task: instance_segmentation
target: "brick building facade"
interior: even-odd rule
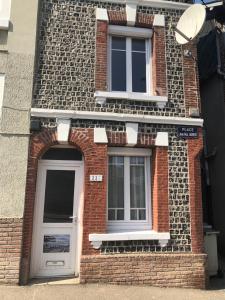
[[[190,108],[200,109],[198,79],[195,62],[182,54],[184,49],[175,42],[174,27],[187,5],[179,1],[121,1],[41,0],[40,5],[36,64],[31,115],[31,129],[24,214],[23,219],[20,276],[21,283],[27,283],[30,277],[72,275],[79,276],[81,283],[93,282],[149,284],[157,286],[172,286],[204,288],[206,277],[205,262],[206,258],[203,249],[200,167],[199,156],[202,150],[202,119],[190,117]],[[197,137],[188,139],[180,137],[177,130],[182,127],[197,128]],[[2,223],[6,229],[12,225]]]

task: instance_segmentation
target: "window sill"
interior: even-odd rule
[[[96,100],[96,103],[101,104],[105,104],[107,98],[108,99],[114,99],[129,100],[147,102],[155,102],[159,108],[164,108],[166,104],[168,101],[168,97],[166,96],[159,96],[149,95],[145,93],[141,93],[123,92],[110,92],[100,91],[96,91],[94,95]]]
[[[9,20],[5,19],[0,19],[0,30],[8,30],[9,28]]]
[[[135,240],[158,240],[160,245],[160,246],[164,247],[167,245],[168,241],[170,238],[170,233],[168,232],[157,232],[150,230],[152,231],[143,231],[123,232],[116,233],[96,234],[89,234],[89,240],[92,244],[94,249],[99,249],[103,241],[116,241]]]

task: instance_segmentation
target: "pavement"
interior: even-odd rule
[[[145,286],[127,286],[90,284],[80,285],[72,280],[66,280],[43,282],[33,282],[27,286],[12,286],[0,285],[0,300],[90,300],[110,300],[114,299],[125,300],[135,300],[139,299],[144,300],[225,300],[225,279],[223,278],[219,284],[218,282],[212,286],[212,290],[197,290],[191,289],[169,288],[160,288]]]

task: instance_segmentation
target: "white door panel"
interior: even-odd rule
[[[82,162],[78,161],[52,161],[44,160],[39,162],[35,206],[33,233],[31,269],[31,277],[75,275],[77,275],[79,267],[78,264],[79,249],[78,245],[79,241],[79,227],[81,215],[81,205],[83,166]]]

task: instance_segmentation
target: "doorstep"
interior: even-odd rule
[[[79,277],[60,277],[55,277],[53,278],[39,278],[31,279],[29,283],[29,285],[73,285],[81,283]]]

